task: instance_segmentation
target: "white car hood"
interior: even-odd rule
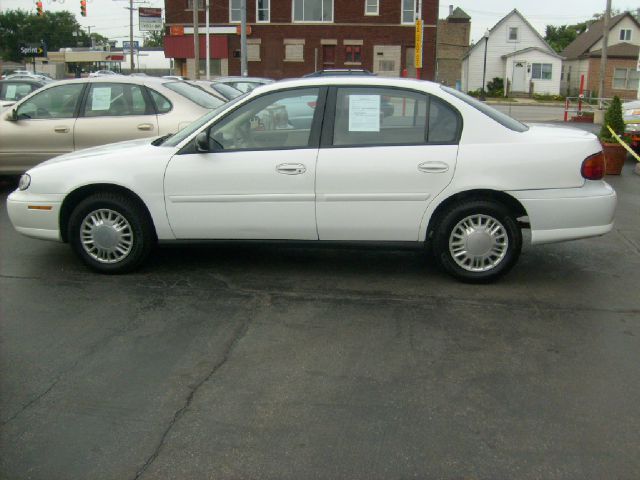
[[[47,165],[74,160],[99,156],[103,156],[125,150],[128,157],[135,158],[137,150],[145,150],[149,148],[158,148],[151,145],[153,138],[143,138],[140,139],[125,141],[84,149],[58,156],[40,163],[36,168]]]

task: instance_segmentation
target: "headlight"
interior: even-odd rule
[[[29,187],[31,182],[31,176],[25,173],[20,178],[19,182],[18,187],[21,191],[25,190]]]

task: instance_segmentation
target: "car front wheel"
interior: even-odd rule
[[[144,210],[134,201],[124,195],[113,193],[97,193],[86,198],[77,205],[71,214],[68,229],[68,237],[72,248],[85,264],[97,271],[104,273],[125,273],[138,267],[150,252],[154,239],[152,227]]]
[[[522,247],[522,235],[515,217],[501,204],[486,200],[468,200],[453,205],[445,211],[434,233],[433,246],[435,256],[439,264],[446,272],[463,281],[481,283],[493,281],[510,270],[517,261]]]

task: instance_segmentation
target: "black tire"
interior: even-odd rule
[[[108,274],[117,274],[129,272],[138,267],[148,256],[155,242],[155,236],[153,226],[145,209],[136,201],[125,195],[117,193],[102,192],[93,194],[80,202],[71,213],[68,225],[68,239],[73,250],[87,266],[96,271]],[[120,220],[119,225],[125,225],[123,237],[127,244],[125,254],[120,251],[113,253],[114,259],[98,258],[98,241],[85,247],[82,240],[84,220],[91,214],[98,213]],[[107,240],[116,242],[113,236],[119,234],[106,232]],[[106,255],[106,250],[102,250],[102,256]],[[95,248],[93,252],[87,251],[91,248]],[[85,228],[85,239],[87,234]]]
[[[478,199],[474,200],[466,200],[453,204],[440,216],[432,236],[432,251],[437,263],[443,270],[461,281],[472,283],[487,283],[495,280],[506,273],[514,266],[518,259],[522,248],[522,234],[515,217],[504,205],[490,200]],[[478,221],[478,234],[474,237],[476,240],[475,249],[488,252],[495,247],[494,253],[476,256],[472,253],[467,253],[473,238],[467,237],[463,241],[459,235],[462,229],[459,223],[469,219]],[[450,243],[455,228],[459,242],[459,261],[454,257]],[[490,225],[498,228],[498,235],[495,240],[486,233],[483,228]],[[483,226],[482,221],[487,221]],[[492,219],[493,223],[489,224]]]

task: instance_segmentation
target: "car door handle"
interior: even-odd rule
[[[449,166],[447,163],[439,161],[429,161],[418,164],[418,170],[424,173],[439,173],[448,172]]]
[[[69,131],[69,127],[63,126],[58,126],[54,127],[54,132],[59,133],[68,133]]]
[[[276,171],[279,173],[289,175],[295,175],[302,174],[306,172],[306,167],[302,164],[281,164],[276,166]]]
[[[154,128],[152,124],[148,123],[143,123],[145,124],[140,124],[137,126],[138,130],[149,131],[153,129]]]

